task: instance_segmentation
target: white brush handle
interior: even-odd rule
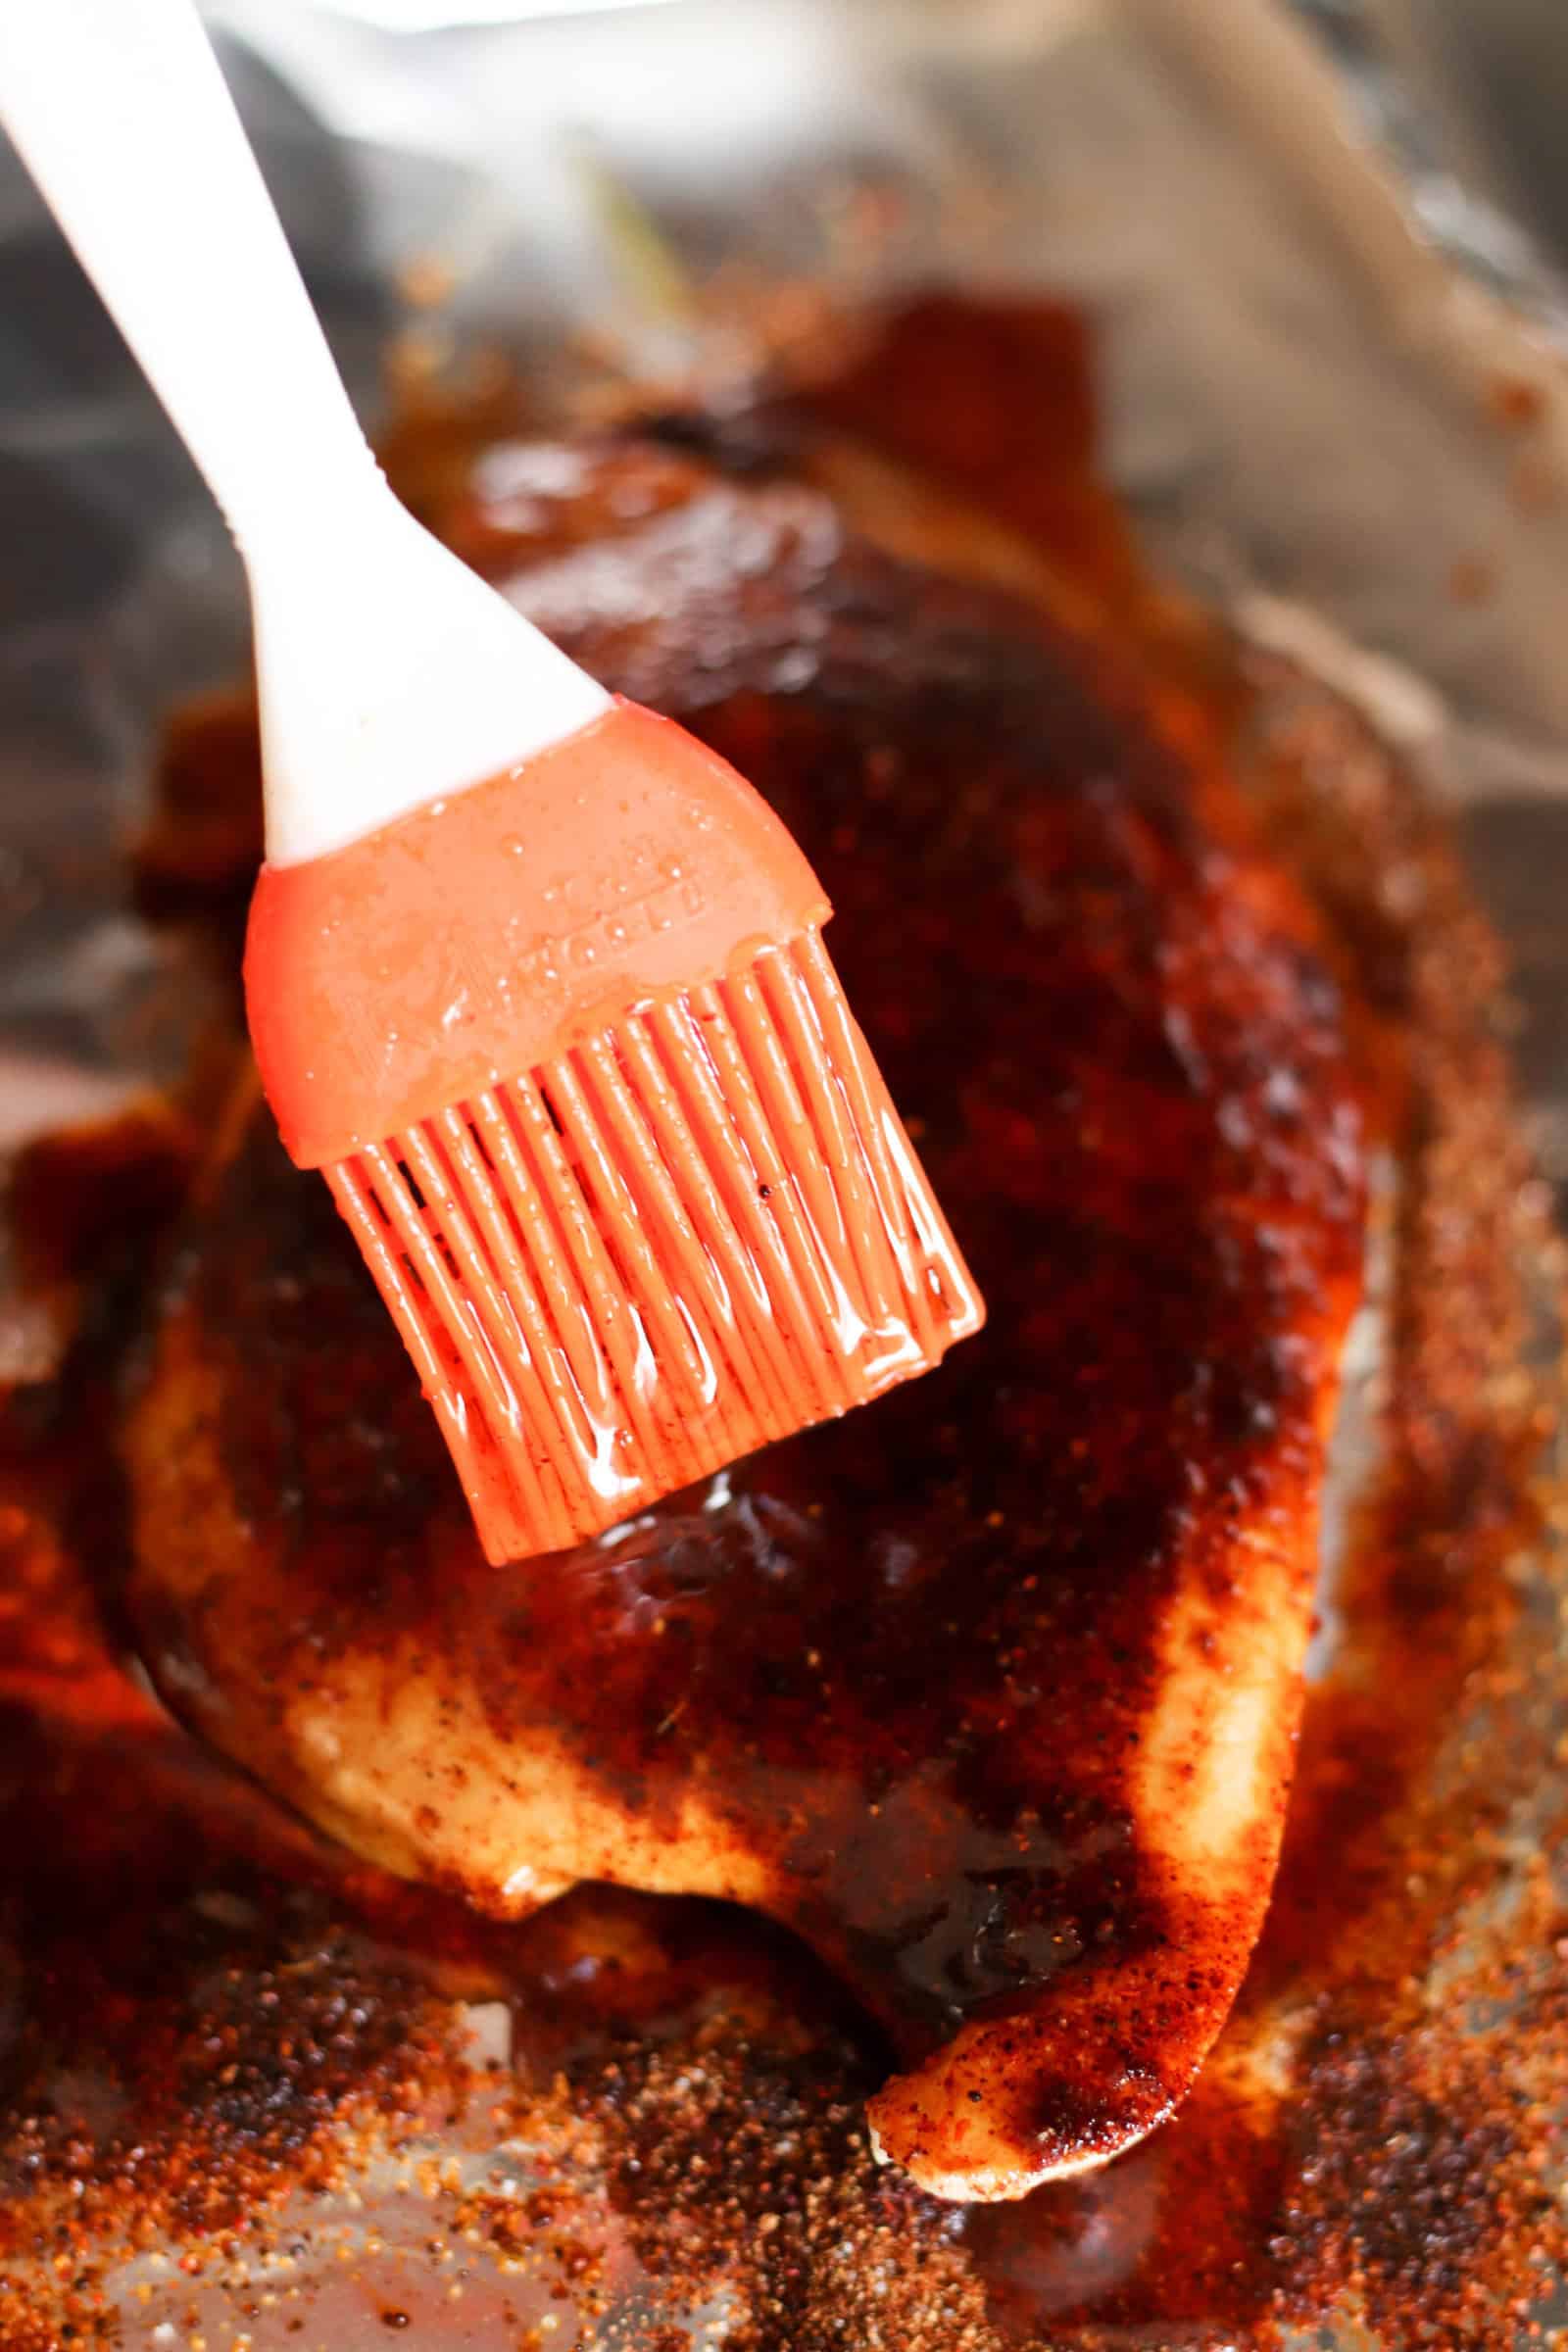
[[[269,861],[281,865],[323,854],[420,805],[511,766],[595,718],[608,704],[603,691],[416,523],[388,491],[363,437],[192,0],[0,0],[0,118],[218,499],[246,562],[255,619],[267,786]]]

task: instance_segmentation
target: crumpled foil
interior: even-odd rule
[[[1548,1167],[1568,1175],[1568,1095],[1551,900],[1567,850],[1568,416],[1547,285],[1521,236],[1464,197],[1380,75],[1364,74],[1344,125],[1301,124],[1237,28],[1250,15],[1180,0],[673,0],[561,11],[501,0],[361,0],[337,7],[237,0],[213,12],[242,107],[351,383],[373,411],[387,337],[409,318],[408,285],[439,270],[443,299],[418,314],[422,334],[538,349],[612,321],[655,368],[714,331],[655,297],[621,230],[629,208],[689,283],[809,273],[852,299],[933,274],[1069,292],[1100,326],[1108,466],[1162,562],[1296,644],[1299,606],[1408,674],[1376,677],[1391,722],[1419,739],[1463,812],[1481,885],[1514,946],[1526,1024],[1520,1053]],[[178,1007],[159,1009],[159,947],[125,913],[121,847],[141,804],[150,733],[172,694],[235,671],[245,648],[239,569],[190,466],[13,158],[0,150],[0,1142],[114,1093],[180,1052]],[[1353,138],[1369,108],[1403,137],[1428,248],[1411,236]]]

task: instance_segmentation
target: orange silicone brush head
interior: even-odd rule
[[[496,1563],[575,1543],[768,1442],[844,1411],[926,1368],[984,1319],[981,1304],[817,935],[829,909],[809,867],[770,811],[733,770],[670,723],[619,703],[605,717],[523,765],[312,862],[262,873],[245,963],[251,1023],[264,1082],[294,1158],[323,1169],[437,1410],[488,1555]]]

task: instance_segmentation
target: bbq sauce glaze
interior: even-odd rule
[[[615,480],[621,532],[513,567],[512,590],[606,681],[689,719],[773,802],[833,897],[847,990],[993,1307],[990,1335],[900,1397],[760,1455],[581,1551],[487,1573],[400,1348],[318,1190],[283,1173],[265,1109],[250,1111],[176,1244],[145,1395],[126,1441],[139,1555],[128,1597],[155,1679],[209,1737],[368,1851],[504,1910],[576,1875],[728,1896],[782,1918],[854,1985],[910,2062],[968,2027],[992,2031],[903,2121],[872,2117],[897,2151],[950,2180],[1003,2161],[1019,2177],[1112,2152],[1183,2094],[1240,1981],[1272,1877],[1316,1553],[1316,1500],[1341,1342],[1359,1277],[1363,1202],[1357,1103],[1336,989],[1304,900],[1263,852],[1222,765],[1158,713],[1110,647],[1003,584],[906,563],[856,534],[850,491],[811,482],[809,418],[771,456],[760,421],[737,474],[684,432],[682,497],[658,443],[534,456],[560,506]]]
[[[835,1953],[899,2044],[917,2049],[959,2018],[1004,2013],[1022,1980],[1169,1930],[1143,1884],[1121,1794],[1126,1740],[1148,1690],[1139,1642],[1185,1538],[1204,1542],[1223,1581],[1230,1537],[1249,1511],[1299,1512],[1319,1456],[1324,1363],[1338,1333],[1321,1302],[1351,1285],[1360,1248],[1353,1090],[1336,993],[1315,924],[1257,857],[1227,790],[1172,752],[1210,749],[1246,695],[1131,586],[1118,530],[1105,530],[1105,567],[1168,665],[1165,742],[1130,725],[1116,662],[1044,662],[1015,598],[919,583],[868,555],[835,567],[810,694],[779,693],[819,516],[786,482],[771,536],[751,506],[693,512],[667,488],[699,584],[705,539],[732,554],[741,524],[771,557],[746,617],[710,667],[690,717],[769,793],[822,870],[840,908],[838,953],[897,1096],[993,1299],[993,1350],[669,1507],[616,1544],[487,1605],[458,1506],[352,1256],[254,1119],[175,1262],[172,1292],[211,1338],[221,1461],[270,1566],[287,1565],[278,1663],[330,1666],[335,1630],[369,1607],[399,1640],[474,1624],[471,1658],[503,1722],[525,1728],[536,1705],[588,1743],[597,1769],[657,1817],[664,1754],[721,1758],[719,1776],[778,1790],[804,1925],[810,1888],[832,1883],[833,1909],[872,1949]],[[154,1865],[159,1835],[114,1806],[103,1835],[151,1897],[222,1871],[276,1888],[293,1881],[294,1927],[358,1903],[416,1945],[523,1975],[564,1913],[517,1931],[486,1929],[325,1856],[262,1805],[189,1790],[231,1785],[104,1666],[100,1636],[56,1637],[60,1690],[100,1691],[60,1740],[34,1706],[28,1739],[56,1757],[29,1778],[72,1786],[81,1750],[147,1772],[158,1801],[135,1812],[206,1825]],[[1283,2159],[1219,2069],[1213,2087],[1135,2170],[971,2226],[997,2285],[993,2322],[1028,2326],[1031,2312],[1170,2294],[1149,2177],[1190,2177],[1240,2234],[1203,2292],[1248,2271]],[[710,1984],[766,1982],[786,2074],[803,2016],[817,2065],[849,2085],[875,2078],[871,2059],[845,2041],[843,2012],[809,1970],[738,1925],[726,1969],[691,1924],[659,1905],[653,1945],[686,1934],[707,1958]],[[104,1887],[123,1881],[99,1855],[92,1896],[58,1818],[31,1849],[42,1980],[102,1983],[79,1922],[103,1919]],[[562,2003],[562,2045],[693,1997],[673,1990],[668,1962],[628,1970],[616,2002],[590,1968]],[[73,1513],[60,1486],[70,1414],[32,1449],[21,1579],[66,1623],[36,1531]],[[622,521],[669,486],[682,459],[627,453],[620,465]],[[911,1886],[936,1847],[961,1896],[935,1919],[913,1915]],[[100,1559],[111,1550],[118,1475],[86,1483]],[[679,649],[623,637],[634,692]],[[1122,2247],[1100,2290],[1089,2243],[1118,2214]],[[119,1410],[119,1393],[78,1367],[76,1408]],[[913,631],[915,691],[883,684]],[[1030,1727],[1048,1707],[1070,1775]],[[1216,999],[1204,947],[1218,935],[1227,984]],[[845,1851],[912,1788],[898,1821]],[[1044,779],[1050,822],[1017,783]],[[1052,1627],[1048,1673],[1033,1655],[1037,1628]]]

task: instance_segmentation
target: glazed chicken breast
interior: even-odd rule
[[[136,1527],[130,1606],[160,1691],[200,1733],[363,1856],[517,1916],[584,1879],[720,1897],[769,1913],[825,1957],[886,2030],[892,2075],[869,2111],[879,2148],[941,2196],[1001,2199],[1117,2154],[1172,2112],[1228,2014],[1267,1905],[1289,1786],[1341,1348],[1359,1289],[1364,1204],[1358,1121],[1337,997],[1302,899],[1263,850],[1225,765],[1031,539],[799,415],[773,436],[679,418],[594,443],[514,443],[486,455],[481,500],[444,517],[544,626],[610,685],[674,713],[754,778],[803,844],[838,908],[830,942],[851,998],[990,1306],[989,1328],[925,1380],[742,1464],[576,1551],[487,1568],[416,1378],[322,1184],[288,1165],[246,1071],[161,1285],[123,1445]]]

